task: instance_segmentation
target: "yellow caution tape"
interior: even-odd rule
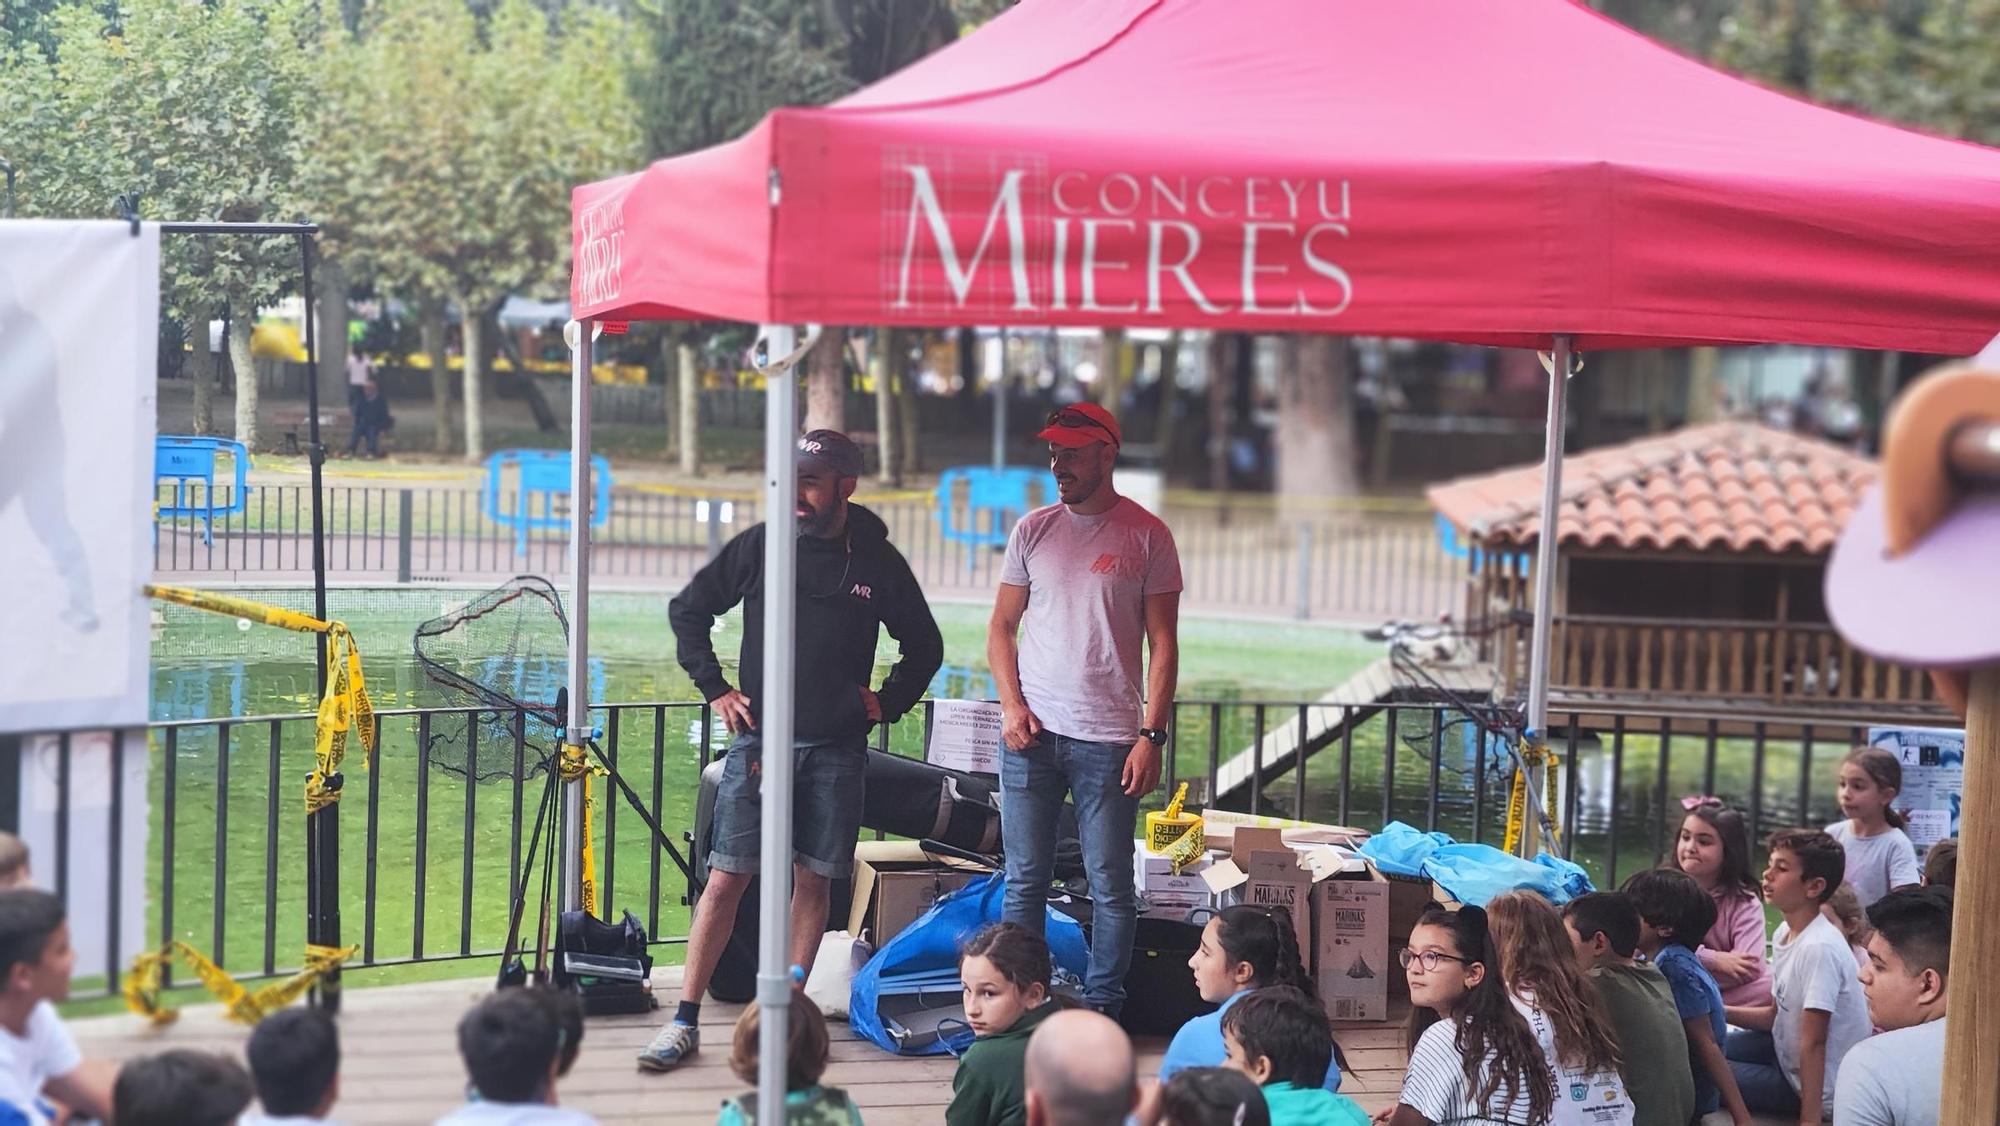
[[[329,674],[327,688],[319,704],[315,732],[315,768],[308,776],[303,796],[308,815],[339,799],[340,789],[329,782],[337,775],[352,733],[364,750],[363,769],[370,768],[365,751],[375,743],[375,713],[366,687],[359,647],[346,625],[337,621],[323,621],[306,614],[237,597],[186,588],[148,584],[143,589],[147,596],[200,610],[245,619],[280,628],[323,635]]]
[[[1205,851],[1204,819],[1198,814],[1186,814],[1183,809],[1189,784],[1182,782],[1164,810],[1147,813],[1145,818],[1147,851],[1170,858],[1174,875],[1179,875],[1184,868],[1200,859]]]
[[[581,907],[588,914],[597,915],[597,899],[595,879],[595,856],[593,822],[595,800],[593,778],[608,777],[608,769],[588,762],[584,746],[564,744],[559,759],[559,778],[566,783],[581,781],[584,785],[581,824]]]
[[[190,944],[177,939],[155,951],[140,955],[123,979],[122,992],[129,1009],[160,1027],[174,1021],[180,1014],[161,1000],[165,967],[176,955],[187,964],[208,991],[223,1004],[230,1020],[253,1025],[269,1014],[291,1005],[319,980],[358,952],[358,945],[341,948],[307,945],[302,968],[294,976],[251,991]]]
[[[1545,774],[1542,792],[1550,837],[1548,848],[1560,847],[1560,820],[1558,815],[1556,789],[1560,756],[1554,749],[1524,739],[1519,746],[1520,764],[1515,770],[1510,789],[1503,851],[1512,854],[1517,852],[1526,827],[1527,807],[1527,770],[1541,769]]]

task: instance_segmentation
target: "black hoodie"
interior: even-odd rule
[[[924,596],[904,557],[887,541],[887,527],[873,512],[849,503],[846,533],[832,539],[800,535],[797,560],[795,736],[807,740],[863,735],[872,727],[859,691],[872,677],[880,625],[900,644],[901,657],[877,693],[884,723],[892,723],[921,700],[943,659],[942,638]],[[740,602],[745,606],[738,672],[754,714],[761,716],[763,660],[763,575],[766,525],[759,523],[731,540],[670,602],[669,619],[677,640],[677,658],[706,700],[712,701],[730,691],[711,641],[714,620]]]

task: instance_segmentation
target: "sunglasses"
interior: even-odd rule
[[[1063,408],[1049,414],[1045,425],[1076,429],[1088,429],[1105,430],[1102,422],[1075,408]]]

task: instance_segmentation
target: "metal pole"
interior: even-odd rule
[[[763,748],[763,765],[759,955],[756,994],[760,1008],[758,1096],[761,1108],[784,1107],[787,1091],[788,1027],[791,992],[788,929],[791,884],[793,775],[794,625],[796,601],[796,384],[793,374],[795,332],[789,325],[764,327],[766,354],[774,360],[764,371],[767,385],[763,653],[763,700],[757,701]]]
[[[572,355],[571,530],[569,558],[571,616],[568,651],[568,726],[564,741],[567,746],[585,747],[592,737],[590,718],[590,679],[588,673],[588,644],[592,490],[590,394],[595,321],[571,321],[570,329]],[[563,784],[560,811],[561,834],[558,900],[562,911],[579,910],[582,905],[583,801],[589,780],[588,775]]]
[[[994,400],[994,419],[992,441],[993,469],[1004,469],[1006,464],[1007,401],[1007,329],[1003,326],[999,331],[999,361],[994,378],[993,392]]]
[[[313,234],[301,231],[298,235],[302,266],[302,289],[308,401],[307,440],[311,509],[315,618],[327,620],[323,496],[324,448],[321,444],[313,274]],[[308,834],[314,838],[309,867],[308,941],[318,946],[337,947],[340,939],[338,801],[329,803],[309,815]],[[325,973],[313,990],[318,1007],[329,1013],[339,1012],[341,987],[338,967]],[[329,674],[324,638],[314,637],[318,691],[323,699]],[[337,790],[341,780],[336,774],[327,784]]]
[[[1565,433],[1566,387],[1571,364],[1572,338],[1568,333],[1555,335],[1545,425],[1544,475],[1540,530],[1537,544],[1529,684],[1528,724],[1530,742],[1545,747],[1547,736],[1548,684],[1555,573],[1557,568],[1558,514]],[[1540,796],[1532,770],[1527,772],[1527,793],[1529,805],[1521,839],[1522,856],[1533,856],[1539,848],[1539,819],[1536,813]]]

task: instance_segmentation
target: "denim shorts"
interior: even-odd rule
[[[845,878],[851,869],[864,806],[866,758],[865,736],[794,744],[793,855],[797,865],[829,879]],[[753,732],[738,735],[728,749],[717,794],[710,866],[736,874],[757,874],[761,852],[762,774],[761,736]]]

